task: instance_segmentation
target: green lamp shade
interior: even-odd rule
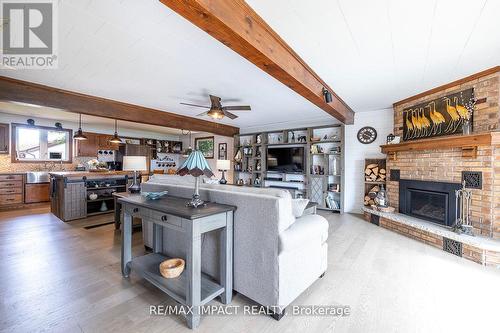
[[[204,175],[208,177],[212,177],[214,175],[201,151],[197,150],[193,150],[187,159],[183,164],[177,171],[177,174],[181,176],[190,175],[197,177]]]

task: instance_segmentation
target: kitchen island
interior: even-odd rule
[[[50,184],[51,212],[63,221],[69,221],[102,214],[110,213],[114,211],[114,200],[112,194],[115,192],[124,192],[129,184],[133,181],[133,172],[121,171],[92,172],[86,171],[70,171],[68,172],[50,172]],[[140,181],[140,174],[137,179]]]

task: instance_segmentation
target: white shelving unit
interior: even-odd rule
[[[235,155],[240,152],[241,160],[236,162],[233,155],[235,177],[234,184],[238,186],[238,180],[242,178],[244,186],[284,188],[290,191],[294,197],[304,197],[318,203],[320,209],[343,213],[344,196],[343,192],[344,184],[344,125],[335,125],[301,128],[239,135],[235,135],[235,145],[234,149]],[[304,173],[299,174],[289,173],[271,172],[267,170],[267,148],[281,146],[304,146],[306,155]],[[258,171],[257,163],[261,164]]]

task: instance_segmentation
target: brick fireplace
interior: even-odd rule
[[[473,172],[476,178],[475,187],[472,191],[471,218],[476,241],[474,245],[464,243],[462,256],[484,264],[500,265],[500,143],[497,131],[500,131],[500,96],[499,92],[500,66],[415,96],[394,104],[394,134],[403,137],[403,110],[414,105],[441,97],[473,87],[477,101],[473,119],[473,133],[483,144],[478,144],[473,147],[455,146],[451,144],[454,140],[466,142],[467,137],[461,135],[446,137],[437,144],[428,144],[425,148],[408,146],[395,154],[388,155],[386,163],[388,174],[399,174],[398,179],[387,180],[387,189],[390,205],[396,208],[396,212],[400,212],[399,216],[409,216],[414,225],[402,225],[389,214],[379,214],[377,218],[379,225],[405,235],[425,242],[431,245],[445,249],[448,237],[454,237],[449,228],[455,217],[454,209],[455,189],[459,188],[466,172]],[[490,245],[487,250],[476,242],[483,239]],[[365,217],[373,223],[373,212],[366,212]],[[442,186],[432,196],[432,185]],[[423,227],[427,221],[432,226],[430,231]],[[483,138],[491,138],[491,144],[485,144]],[[414,140],[411,144],[419,145],[419,140]],[[417,201],[412,208],[411,203],[412,198]],[[435,205],[433,213],[429,210],[431,205]],[[465,153],[469,147],[473,154]],[[453,212],[452,221],[449,212]]]
[[[472,199],[471,216],[476,234],[497,239],[500,239],[500,146],[478,146],[476,158],[463,158],[461,148],[439,148],[417,151],[406,151],[398,152],[396,161],[388,158],[387,163],[388,173],[391,169],[400,170],[400,179],[454,183],[462,183],[462,171],[474,171],[481,172],[482,180],[482,189],[472,189]],[[451,93],[473,87],[478,102],[475,109],[473,125],[473,133],[481,133],[500,130],[500,111],[499,104],[500,100],[499,89],[500,72],[498,70],[487,75],[478,77],[474,76],[470,81],[461,81],[453,86],[448,86],[403,103],[395,103],[394,108],[394,135],[402,136],[403,119],[402,112],[406,107],[444,96]],[[387,188],[392,205],[399,209],[399,189],[400,183],[396,181],[388,181]],[[451,136],[448,140],[455,140]]]

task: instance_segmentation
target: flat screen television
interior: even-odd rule
[[[270,171],[288,173],[304,173],[304,147],[268,147],[267,152],[267,170]]]

